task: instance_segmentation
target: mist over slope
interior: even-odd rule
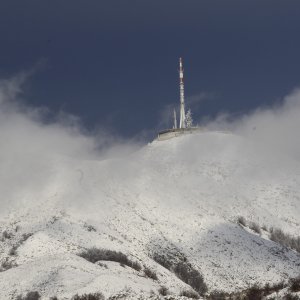
[[[207,126],[212,130],[159,142],[155,141],[134,151],[127,149],[137,149],[136,145],[123,143],[104,153],[100,151],[101,145],[111,144],[109,137],[85,135],[75,118],[65,115],[48,124],[44,119],[44,110],[26,107],[18,102],[23,77],[0,83],[0,164],[1,213],[0,228],[2,235],[0,246],[0,299],[12,299],[31,290],[38,290],[46,299],[55,295],[62,299],[70,299],[74,294],[101,291],[107,297],[121,293],[131,296],[157,294],[160,286],[166,286],[173,295],[192,288],[173,273],[177,263],[188,262],[192,268],[202,274],[209,291],[216,290],[232,291],[246,288],[255,283],[273,283],[300,275],[300,257],[298,253],[269,240],[269,232],[262,230],[261,234],[237,224],[237,218],[242,215],[249,222],[256,222],[259,226],[276,227],[294,236],[300,235],[300,184],[299,141],[295,134],[299,121],[299,92],[289,95],[280,107],[259,111],[232,123],[222,119]],[[92,247],[123,252],[131,260],[141,264],[141,271],[112,261],[104,261],[94,264],[77,255]],[[213,130],[216,124],[231,128],[233,132],[224,133]],[[157,280],[147,277],[144,271],[146,266],[157,274]]]
[[[57,170],[53,169],[50,182],[43,191],[24,190],[16,195],[23,200],[22,209],[14,210],[12,214],[1,223],[1,229],[10,232],[13,237],[1,244],[2,259],[12,260],[17,266],[0,273],[0,287],[4,297],[34,288],[48,296],[55,295],[69,297],[76,292],[101,291],[108,296],[129,286],[136,292],[140,290],[158,290],[160,284],[164,284],[176,295],[186,285],[155,261],[155,255],[182,253],[203,276],[210,290],[219,289],[230,291],[244,288],[255,283],[275,282],[297,276],[300,268],[300,255],[269,240],[266,234],[261,236],[236,224],[237,216],[242,216],[261,225],[274,226],[292,234],[299,233],[300,164],[294,161],[286,162],[283,167],[278,160],[263,154],[257,155],[258,148],[237,135],[212,132],[207,132],[178,138],[162,142],[154,142],[125,158],[100,161],[94,160],[77,160],[61,157],[52,160],[53,167],[60,166]],[[157,272],[159,280],[155,281],[145,278],[143,283],[133,279],[137,272],[113,265],[107,269],[86,261],[75,254],[90,247],[110,249],[125,253],[139,262],[150,267]],[[9,251],[25,232],[32,234],[26,241],[18,246],[14,256],[8,256]],[[76,288],[70,281],[76,273]],[[92,232],[86,229],[92,225]]]

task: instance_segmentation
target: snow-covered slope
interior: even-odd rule
[[[233,134],[206,132],[152,143],[126,158],[97,161],[80,161],[65,157],[50,157],[45,170],[48,180],[37,189],[31,189],[31,183],[14,192],[10,201],[19,204],[0,222],[1,232],[6,231],[0,243],[0,260],[12,267],[0,273],[0,299],[11,299],[27,291],[38,290],[46,299],[55,295],[62,299],[70,299],[73,294],[100,291],[106,296],[122,293],[130,295],[156,293],[161,286],[166,286],[172,294],[178,295],[181,291],[190,287],[157,262],[152,257],[167,255],[173,259],[183,256],[202,274],[209,290],[232,291],[245,288],[255,283],[274,283],[300,274],[300,255],[269,240],[267,232],[263,230],[260,235],[236,223],[237,217],[241,216],[260,225],[273,226],[295,236],[300,233],[300,164],[284,157],[270,156],[262,149]],[[91,247],[121,251],[131,259],[156,272],[158,280],[149,279],[144,273],[114,262],[91,263],[76,254]]]

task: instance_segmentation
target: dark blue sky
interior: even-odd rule
[[[300,83],[300,1],[296,0],[218,0],[163,0],[159,1],[109,0],[0,0],[0,76],[6,78],[12,76],[20,71],[29,69],[43,59],[47,63],[27,83],[24,96],[27,102],[33,105],[50,107],[54,111],[63,110],[81,117],[84,125],[93,130],[99,126],[110,128],[122,136],[130,137],[144,130],[161,129],[162,112],[170,105],[177,105],[179,101],[177,68],[179,55],[184,58],[187,100],[194,111],[194,119],[199,120],[204,116],[214,116],[224,111],[236,114],[244,113],[259,106],[272,105]]]

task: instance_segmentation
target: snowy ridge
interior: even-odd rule
[[[55,295],[60,299],[70,299],[75,293],[101,292],[107,297],[123,292],[132,295],[150,295],[151,291],[157,294],[160,286],[166,286],[171,294],[179,295],[181,290],[186,290],[191,288],[153,259],[154,254],[163,254],[169,251],[183,253],[188,260],[203,276],[209,290],[233,291],[243,289],[255,283],[273,283],[300,275],[300,255],[269,240],[265,231],[260,235],[237,224],[237,217],[241,216],[260,225],[277,227],[288,233],[296,236],[300,231],[300,163],[280,157],[269,157],[263,150],[240,137],[226,133],[204,132],[159,142],[155,141],[127,158],[102,161],[76,161],[66,157],[51,157],[51,179],[45,186],[33,192],[30,188],[14,193],[15,200],[20,204],[0,223],[0,230],[12,236],[0,242],[0,260],[9,262],[14,266],[0,273],[0,299],[12,299],[27,291],[38,290],[45,299]],[[148,278],[142,273],[115,262],[102,262],[105,266],[90,263],[76,254],[91,247],[120,251],[132,259],[156,272],[158,280]],[[11,248],[15,248],[15,253],[10,255]]]

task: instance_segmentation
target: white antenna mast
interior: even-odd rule
[[[176,111],[174,108],[174,116],[173,114],[174,118],[174,123],[173,128],[176,129],[177,129],[177,120]]]
[[[178,127],[183,128],[185,128],[185,111],[184,94],[184,78],[183,71],[184,73],[183,66],[182,58],[180,58],[179,61],[179,70],[180,88],[180,126]]]

